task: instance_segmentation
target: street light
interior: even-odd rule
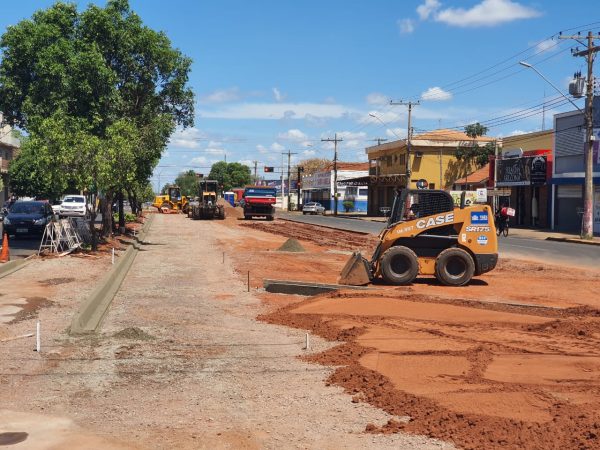
[[[593,125],[592,112],[592,92],[590,87],[588,87],[588,99],[584,111],[579,107],[532,65],[521,60],[519,64],[525,67],[533,69],[536,73],[556,90],[562,97],[566,99],[580,112],[584,114],[586,126],[586,140],[587,148],[584,149],[584,178],[583,199],[584,209],[582,217],[581,230],[580,236],[584,239],[591,239],[593,235],[593,194],[594,190],[593,185],[593,136],[592,129]]]
[[[569,98],[557,87],[540,72],[536,67],[531,64],[524,61],[520,61],[519,64],[527,68],[529,68],[533,70],[543,79],[555,89],[560,95],[571,103],[578,111],[583,112],[583,110]]]

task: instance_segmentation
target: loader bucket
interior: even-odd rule
[[[368,284],[371,280],[371,271],[369,263],[361,254],[360,252],[354,252],[343,268],[338,281],[339,284],[359,286]]]

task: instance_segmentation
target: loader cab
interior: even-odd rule
[[[398,189],[387,224],[388,228],[397,223],[452,211],[454,210],[454,203],[452,198],[448,192],[440,190],[412,189]]]
[[[181,199],[181,195],[180,188],[178,187],[169,187],[167,192],[170,200],[171,202],[180,201]]]

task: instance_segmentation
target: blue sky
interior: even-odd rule
[[[197,97],[195,128],[177,131],[155,173],[154,185],[172,181],[178,172],[190,168],[207,174],[212,163],[223,159],[251,164],[256,159],[261,176],[263,166],[281,166],[282,152],[295,151],[294,161],[312,157],[333,157],[332,145],[320,141],[337,133],[345,140],[339,145],[340,161],[366,161],[364,149],[378,137],[393,140],[406,137],[407,119],[405,106],[389,106],[390,99],[420,101],[413,114],[414,131],[459,127],[479,120],[489,127],[488,135],[503,136],[542,129],[542,112],[545,108],[545,128],[552,128],[552,113],[574,109],[532,70],[517,65],[523,59],[535,65],[548,79],[565,91],[574,71],[585,71],[585,59],[572,57],[569,49],[579,43],[555,38],[559,31],[570,34],[600,31],[600,13],[593,17],[585,12],[598,10],[596,1],[586,0],[574,3],[561,1],[497,0],[375,0],[368,1],[312,0],[225,0],[215,1],[169,0],[129,0],[132,7],[150,27],[166,32],[173,44],[194,60],[190,81]],[[51,0],[24,0],[3,4],[0,29],[31,16],[34,10],[52,5]],[[79,1],[82,8],[90,2]]]

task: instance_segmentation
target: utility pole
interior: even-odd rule
[[[258,161],[256,160],[253,161],[254,165],[254,183],[256,186],[257,182],[257,167]]]
[[[300,166],[297,166],[297,180],[298,200],[298,210],[302,210],[302,199],[300,194],[301,186],[302,186],[301,175],[304,171],[304,167]]]
[[[288,154],[288,168],[287,172],[288,184],[287,205],[287,210],[291,212],[291,201],[290,203],[291,195],[291,175],[290,171],[291,157],[292,154],[298,154],[291,152],[289,149],[287,153],[282,153],[282,155]]]
[[[375,138],[370,140],[371,141],[377,142],[377,145],[380,146],[382,142],[385,142],[389,140],[386,138]]]
[[[594,35],[590,30],[587,35],[587,42],[581,40],[582,35],[566,36],[559,36],[560,39],[574,39],[586,48],[580,51],[576,48],[572,53],[576,57],[584,56],[587,63],[586,96],[585,112],[586,140],[587,148],[585,148],[584,160],[585,170],[583,197],[583,210],[581,230],[580,234],[582,239],[593,239],[593,196],[594,192],[593,179],[593,145],[594,141],[593,130],[593,96],[594,88],[593,65],[595,54],[600,48],[600,46],[595,46],[594,39],[600,39],[600,35]]]
[[[411,169],[410,160],[411,148],[412,128],[411,121],[412,111],[412,107],[420,105],[420,101],[414,102],[410,101],[406,102],[400,101],[398,102],[390,101],[390,105],[395,105],[408,106],[408,117],[407,140],[407,144],[406,167],[406,185],[405,187],[409,188],[411,180]]]
[[[333,139],[329,138],[325,139],[321,139],[322,142],[334,142],[334,158],[333,163],[334,179],[333,183],[334,191],[334,216],[337,216],[338,212],[338,203],[337,180],[337,143],[344,140],[341,138],[337,139],[337,134],[336,132]]]

